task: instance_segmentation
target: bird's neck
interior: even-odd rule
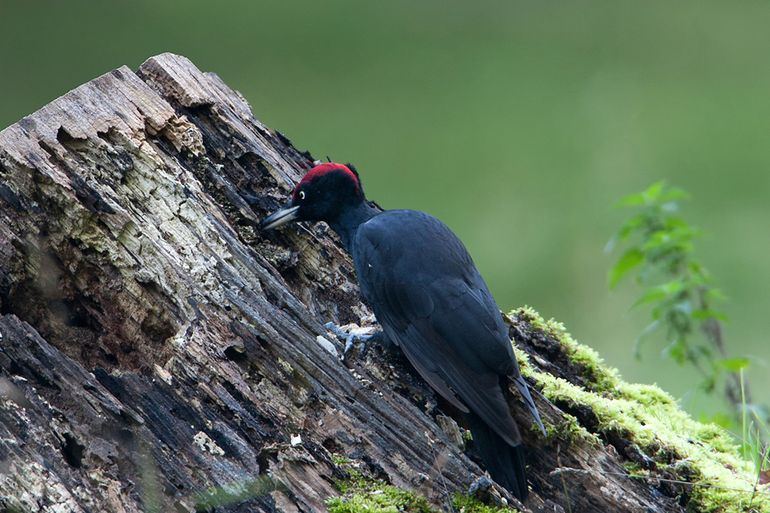
[[[380,211],[370,205],[367,200],[357,205],[349,207],[342,210],[339,216],[335,221],[329,222],[330,227],[338,234],[341,239],[343,244],[348,252],[352,252],[356,232],[359,226],[380,213]]]

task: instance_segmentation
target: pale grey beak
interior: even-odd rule
[[[270,230],[291,222],[297,219],[300,206],[285,207],[275,212],[263,220],[260,225],[262,230]]]

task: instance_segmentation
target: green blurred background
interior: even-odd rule
[[[184,54],[205,70],[214,71],[248,98],[257,117],[315,155],[357,164],[369,196],[387,208],[419,208],[442,218],[463,238],[504,310],[525,303],[564,322],[576,338],[593,346],[628,379],[662,384],[694,412],[714,411],[719,400],[698,398],[696,376],[661,357],[662,339],[649,339],[641,362],[633,359],[631,346],[647,320],[646,311],[628,311],[637,291],[630,284],[608,293],[605,275],[615,257],[602,252],[606,242],[627,214],[611,207],[617,199],[662,178],[693,193],[684,216],[708,232],[697,253],[729,297],[727,339],[732,355],[754,355],[750,376],[757,397],[767,404],[770,285],[770,205],[770,3],[763,1],[474,1],[242,1],[130,2],[26,0],[0,3],[0,127],[7,126],[72,88],[123,63],[135,68],[149,56],[166,51]]]

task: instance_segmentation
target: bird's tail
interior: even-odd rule
[[[504,487],[520,500],[524,501],[528,494],[528,490],[525,471],[524,449],[521,445],[511,446],[491,429],[481,418],[471,412],[468,415],[474,446],[493,480]]]
[[[546,432],[537,408],[530,394],[528,386],[526,382],[522,376],[519,376],[513,379],[514,384],[525,402],[528,409],[534,418],[537,425],[544,436],[546,436]]]

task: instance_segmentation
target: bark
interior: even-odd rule
[[[457,427],[451,414],[396,352],[377,349],[344,362],[339,356],[343,345],[323,328],[325,322],[371,324],[370,312],[360,302],[351,262],[327,227],[300,226],[265,235],[256,230],[258,220],[281,203],[313,160],[254,118],[245,100],[213,74],[203,73],[184,57],[166,54],[149,59],[135,73],[124,66],[81,86],[0,133],[0,496],[0,509],[27,511],[321,511],[327,498],[339,494],[333,483],[344,476],[334,455],[355,459],[366,473],[426,497],[437,507],[447,509],[449,494],[466,489],[483,472],[457,445]],[[681,511],[676,501],[644,483],[628,479],[622,465],[629,457],[622,440],[593,445],[539,437],[535,429],[525,429],[533,493],[523,511]],[[518,342],[540,367],[574,382],[582,379],[568,360],[561,361],[553,343],[517,320],[512,327]],[[563,412],[538,396],[537,402],[547,421],[558,424]],[[512,404],[521,425],[532,425],[520,404]]]

